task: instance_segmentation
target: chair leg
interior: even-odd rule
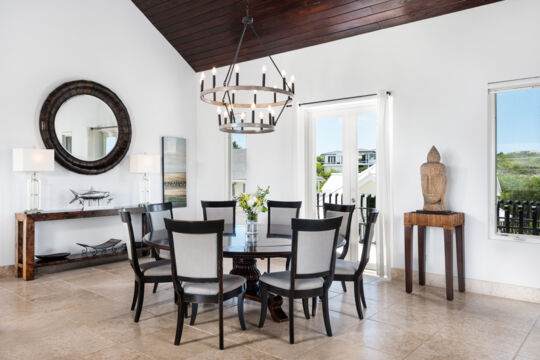
[[[290,265],[290,257],[287,257],[286,264],[286,269],[288,272]]]
[[[153,293],[156,293],[158,286],[158,282],[156,282],[155,284],[154,282]]]
[[[190,325],[194,325],[195,324],[196,316],[197,316],[198,304],[196,303],[191,303],[191,316]]]
[[[177,325],[175,338],[174,343],[175,345],[179,345],[180,343],[181,338],[182,334],[184,319],[184,312],[185,308],[184,304],[186,304],[180,299],[178,307]]]
[[[141,280],[139,283],[138,296],[136,311],[134,321],[138,323],[140,316],[142,309],[144,297],[144,291],[145,285],[144,281]]]
[[[328,297],[328,292],[327,289],[322,299],[323,310],[323,314],[326,331],[328,336],[332,336],[332,332],[330,320],[329,316]]]
[[[316,314],[317,304],[317,297],[313,297],[312,300],[312,315],[314,318]]]
[[[188,312],[188,303],[186,302],[187,303],[183,303],[184,309],[184,317],[187,319],[189,317]]]
[[[245,291],[238,296],[237,302],[238,300],[237,309],[240,325],[242,330],[246,330],[246,328],[244,316],[244,301]]]
[[[258,327],[261,328],[263,327],[266,319],[268,304],[268,293],[264,287],[261,287],[260,289],[261,301],[261,305],[260,318]]]
[[[224,344],[223,325],[223,301],[221,298],[219,301],[219,346],[220,350],[224,349]]]
[[[303,298],[302,301],[304,313],[306,319],[310,319],[309,308],[309,298]]]
[[[341,281],[343,291],[346,292],[347,292],[346,284],[345,281]]]
[[[289,328],[290,344],[294,344],[294,300],[292,296],[290,296],[288,300],[289,300],[289,312],[288,316],[289,320]]]
[[[364,279],[360,279],[359,284],[360,295],[362,303],[364,308],[367,308],[367,305],[364,293],[363,280]]]
[[[354,290],[355,302],[358,315],[360,319],[363,319],[363,311],[361,303],[360,295],[360,291],[359,282],[357,279],[355,282],[354,280]]]
[[[135,279],[134,284],[134,291],[132,303],[131,307],[131,311],[133,311],[135,309],[136,301],[137,303],[138,289],[138,283]]]
[[[271,271],[271,260],[269,257],[267,260],[267,273],[270,273]]]

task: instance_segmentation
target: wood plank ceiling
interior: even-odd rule
[[[280,53],[390,27],[446,14],[500,1],[500,0],[289,0],[250,0],[250,13],[254,18],[254,26],[270,54]],[[245,2],[241,0],[132,0],[135,4],[181,55],[197,72],[230,64],[242,29],[241,19],[245,14]],[[239,55],[239,62],[264,57],[264,51],[249,30],[244,40],[244,44]]]

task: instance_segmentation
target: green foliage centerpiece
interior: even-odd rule
[[[263,213],[268,211],[267,206],[267,197],[269,193],[269,185],[265,188],[261,188],[260,186],[257,186],[257,191],[253,194],[245,194],[243,193],[236,197],[238,204],[244,211],[246,215],[247,219],[247,234],[253,234],[257,232],[257,228],[258,214]]]

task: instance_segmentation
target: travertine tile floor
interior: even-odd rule
[[[352,292],[343,293],[339,284],[333,285],[330,302],[333,337],[326,337],[320,308],[316,317],[306,321],[299,302],[295,307],[296,345],[288,344],[288,323],[275,323],[269,318],[262,330],[257,327],[260,305],[246,300],[247,331],[240,331],[234,302],[228,302],[225,312],[225,351],[218,350],[216,306],[207,305],[200,308],[196,326],[185,325],[181,346],[173,346],[176,314],[171,285],[160,285],[157,294],[152,294],[148,284],[141,321],[135,325],[129,308],[133,289],[133,273],[128,263],[124,261],[91,267],[40,275],[34,281],[26,282],[10,277],[0,278],[0,359],[213,359],[217,358],[234,359],[411,359],[540,359],[540,305],[473,294],[457,294],[453,302],[446,302],[443,289],[416,286],[412,295],[405,294],[403,282],[380,281],[373,277],[366,278],[365,291],[368,305],[363,322],[356,317]],[[273,259],[272,266],[282,270],[285,263]]]

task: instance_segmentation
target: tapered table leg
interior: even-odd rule
[[[444,229],[444,238],[445,260],[446,286],[447,300],[453,300],[453,248],[452,244],[453,240],[453,229]]]
[[[425,226],[418,226],[418,252],[419,274],[419,284],[421,285],[425,285],[425,230]]]
[[[405,226],[404,230],[405,236],[405,272],[406,292],[411,294],[412,290],[412,237],[413,227],[409,227]]]
[[[457,261],[458,283],[458,287],[460,292],[465,292],[465,286],[464,263],[464,249],[463,230],[463,226],[458,226],[455,228],[456,236],[456,251]]]

